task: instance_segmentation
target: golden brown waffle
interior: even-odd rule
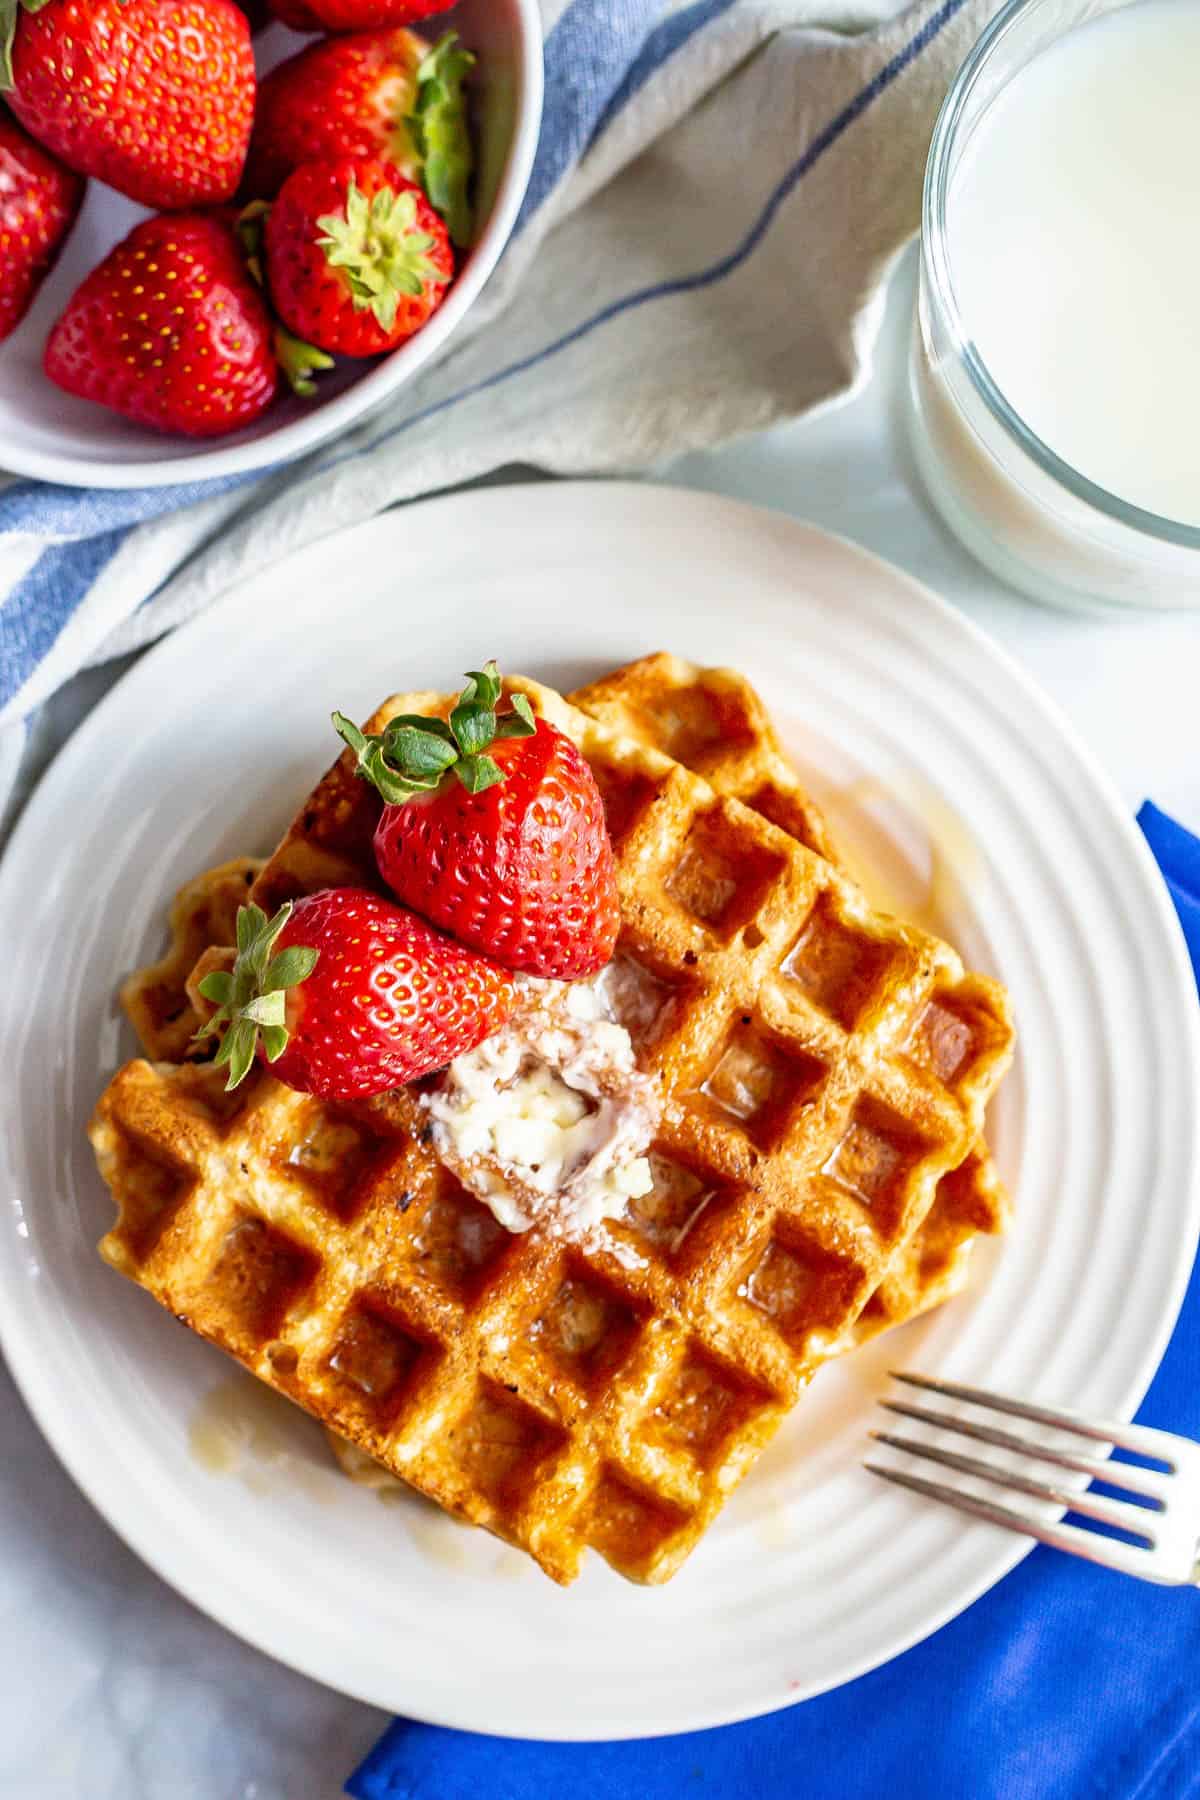
[[[977,1237],[1002,1235],[1010,1219],[1009,1197],[982,1139],[961,1166],[940,1179],[929,1211],[906,1245],[902,1246],[883,1280],[868,1301],[852,1328],[851,1344],[857,1347],[883,1331],[936,1308],[967,1286],[970,1253]]]
[[[717,791],[738,798],[842,867],[821,812],[801,784],[753,687],[735,671],[702,668],[662,653],[622,668],[570,696],[572,703],[638,741],[660,749],[701,772]],[[968,1284],[970,1249],[977,1235],[997,1235],[1006,1229],[1010,1213],[1008,1197],[989,1156],[981,1152],[940,1183],[926,1220],[895,1258],[889,1274],[869,1300],[852,1329],[855,1344],[943,1303]],[[202,952],[231,942],[237,906],[263,862],[241,857],[192,879],[178,893],[169,915],[173,945],[162,961],[129,977],[121,998],[150,1060],[208,1060],[215,1047],[211,1039],[192,1049],[189,1041],[199,1019],[184,993],[185,979]],[[362,851],[352,836],[353,855],[305,871],[304,887],[359,877]],[[302,833],[296,854],[310,854],[310,839]],[[417,697],[432,707],[438,696]]]
[[[187,994],[188,977],[200,957],[235,940],[237,908],[246,901],[251,884],[264,865],[264,858],[240,857],[193,877],[176,894],[166,917],[170,939],[168,950],[158,962],[133,972],[122,985],[119,996],[145,1056],[153,1062],[211,1062],[216,1050],[217,1039],[192,1040],[201,1017]],[[396,1477],[330,1429],[327,1433],[332,1453],[345,1473],[356,1482],[381,1488],[395,1484]]]
[[[198,958],[210,945],[234,943],[237,912],[263,866],[263,860],[240,856],[190,880],[178,892],[169,911],[170,946],[161,960],[130,975],[120,989],[120,1001],[147,1056],[156,1061],[207,1060],[214,1052],[211,1044],[194,1049],[190,1041],[200,1021],[185,992],[187,980]]]
[[[630,738],[660,750],[703,775],[715,791],[741,801],[843,868],[819,808],[806,792],[780,742],[769,713],[747,678],[732,670],[702,667],[662,652],[622,667],[570,695],[572,704]],[[1010,1218],[1009,1199],[983,1143],[975,1154],[940,1183],[929,1212],[855,1322],[852,1339],[856,1344],[943,1303],[967,1285],[971,1248],[977,1236],[1002,1234]],[[956,1052],[953,1032],[942,1053],[952,1057]]]
[[[664,652],[625,665],[569,695],[569,703],[630,739],[661,752],[700,775],[720,794],[739,800],[836,866],[842,865],[819,807],[803,788],[777,736],[772,719],[751,684],[742,675],[728,669],[702,668]]]
[[[665,1095],[654,1191],[610,1230],[613,1249],[569,1249],[536,1233],[508,1236],[421,1141],[418,1099],[411,1090],[358,1106],[330,1106],[290,1092],[261,1070],[229,1098],[210,1069],[126,1066],[99,1102],[92,1139],[120,1211],[103,1253],[175,1313],[443,1506],[525,1547],[556,1580],[571,1580],[589,1544],[631,1579],[663,1581],[679,1566],[821,1360],[837,1347],[930,1206],[940,1178],[965,1160],[1012,1047],[1007,1005],[996,984],[967,975],[948,946],[873,913],[859,892],[821,856],[670,759],[588,719],[536,684],[515,684],[580,745],[605,793],[617,854],[629,1023],[644,1067],[660,1074]],[[314,793],[253,889],[264,906],[335,878],[375,882],[369,843],[379,803],[342,760]],[[429,696],[392,700],[369,727],[400,711],[429,710]],[[949,1023],[962,1040],[953,1067],[937,1066]]]
[[[909,1245],[899,1250],[891,1268],[851,1329],[855,1345],[942,1303],[966,1287],[970,1249],[977,1235],[996,1235],[1005,1229],[1009,1214],[1008,1198],[989,1156],[976,1154],[939,1183],[931,1209]],[[206,950],[218,951],[234,930],[237,905],[264,861],[242,857],[197,876],[180,888],[169,912],[172,946],[160,962],[132,974],[122,988],[122,1000],[148,1059],[210,1061],[215,1049],[214,1039],[192,1046],[189,1037],[199,1020],[184,991],[184,974]],[[340,1459],[344,1442],[331,1434]]]

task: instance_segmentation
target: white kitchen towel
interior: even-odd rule
[[[491,283],[444,356],[386,410],[300,462],[251,477],[153,490],[88,491],[16,479],[0,491],[0,806],[17,761],[22,722],[78,668],[139,647],[196,612],[231,585],[317,537],[397,503],[518,461],[562,474],[629,470],[790,417],[851,389],[866,369],[888,263],[917,226],[922,171],[933,121],[951,75],[993,9],[994,0],[926,0],[891,18],[881,0],[763,0],[545,0],[547,103],[539,152],[518,229]],[[413,602],[397,579],[396,607]]]

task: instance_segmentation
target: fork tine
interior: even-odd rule
[[[1121,1572],[1138,1575],[1146,1579],[1165,1581],[1156,1571],[1148,1552],[1078,1527],[1043,1522],[1006,1506],[966,1493],[947,1485],[868,1462],[863,1467],[878,1477],[978,1518],[1034,1538],[1052,1547]]]
[[[1095,1441],[1110,1443],[1166,1463],[1170,1473],[1178,1468],[1171,1454],[1169,1435],[1147,1428],[1106,1421],[1092,1421],[1073,1411],[1049,1409],[1014,1400],[990,1391],[933,1379],[905,1371],[893,1370],[890,1376],[899,1382],[949,1398],[960,1400],[1063,1431],[1073,1432]]]
[[[948,1414],[898,1401],[880,1401],[882,1410],[1041,1461],[1085,1474],[1091,1478],[1147,1496],[1161,1509],[1167,1485],[1172,1478],[1158,1471],[1148,1470],[1136,1465],[1061,1451],[1030,1441],[1019,1435]]]
[[[967,1475],[983,1479],[1032,1497],[1068,1507],[1075,1513],[1090,1517],[1142,1539],[1147,1548],[1154,1548],[1157,1542],[1149,1527],[1154,1514],[1146,1508],[1084,1492],[1074,1493],[1048,1482],[1034,1480],[981,1459],[955,1453],[916,1440],[881,1432],[870,1432],[873,1439],[912,1456],[929,1460]]]

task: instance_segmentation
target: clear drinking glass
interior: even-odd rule
[[[1033,58],[1077,25],[1122,9],[1138,0],[1010,0],[977,42],[954,80],[934,129],[924,184],[918,304],[909,367],[912,437],[917,466],[937,510],[974,555],[1000,577],[1035,598],[1063,606],[1187,607],[1200,605],[1200,529],[1141,508],[1098,486],[1061,458],[1026,424],[994,380],[972,340],[971,320],[962,314],[956,294],[954,259],[947,231],[947,199],[966,144],[997,94]]]

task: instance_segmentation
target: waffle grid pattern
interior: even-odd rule
[[[93,1142],[121,1212],[103,1252],[172,1310],[440,1504],[525,1547],[556,1580],[571,1580],[589,1544],[629,1578],[661,1582],[677,1568],[822,1359],[845,1343],[847,1332],[930,1207],[939,1181],[966,1159],[1010,1048],[1003,998],[935,940],[878,916],[825,858],[657,751],[624,738],[531,683],[512,684],[579,742],[605,791],[618,859],[623,925],[612,993],[665,1097],[654,1190],[612,1234],[612,1250],[567,1250],[534,1234],[510,1238],[431,1155],[412,1092],[354,1108],[319,1105],[256,1073],[230,1109],[211,1070],[131,1064],[115,1078],[98,1109]],[[369,841],[377,802],[342,764],[323,781],[253,888],[262,905],[331,880],[374,880]],[[954,1018],[966,1040],[952,1071],[939,1070],[937,1019]],[[427,709],[429,696],[402,696],[375,717]]]
[[[574,693],[570,703],[631,739],[655,748],[699,773],[718,793],[742,801],[834,864],[843,867],[819,807],[806,792],[779,741],[772,719],[750,682],[734,670],[701,668],[665,652],[623,667]],[[979,1235],[999,1235],[1008,1227],[1009,1198],[983,1141],[960,1168],[942,1180],[924,1222],[901,1249],[851,1329],[856,1344],[943,1303],[966,1286],[971,1248]],[[950,1072],[965,1043],[960,1022],[951,1014],[941,1018],[933,1047],[939,1072]]]
[[[195,877],[178,890],[169,912],[170,945],[162,960],[132,973],[120,988],[120,1002],[147,1055],[154,1061],[208,1060],[213,1046],[197,1047],[191,1042],[200,1020],[186,992],[188,978],[199,957],[212,946],[235,942],[237,912],[263,867],[262,859],[239,857]]]

